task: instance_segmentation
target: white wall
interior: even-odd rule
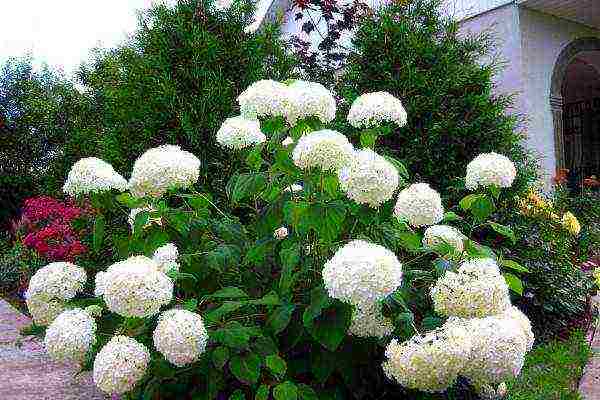
[[[443,0],[442,5],[442,10],[451,16],[455,17],[456,19],[461,20],[481,14],[507,4],[514,3],[514,0]]]
[[[541,155],[541,163],[548,180],[555,172],[556,168],[553,120],[549,100],[553,70],[561,51],[573,41],[579,38],[593,36],[600,37],[600,31],[572,22],[527,9],[521,8],[519,14],[521,30],[521,40],[524,83],[523,107],[528,114],[528,145]]]

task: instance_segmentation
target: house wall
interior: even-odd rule
[[[514,0],[442,0],[442,9],[449,15],[459,20],[461,20],[482,14],[499,7],[509,4],[514,3]]]
[[[548,182],[555,172],[556,168],[554,131],[553,118],[550,103],[551,84],[554,67],[563,49],[576,39],[586,37],[600,37],[600,30],[593,29],[583,25],[524,8],[519,8],[519,16],[521,35],[522,61],[522,69],[524,82],[523,91],[523,108],[528,114],[528,133],[527,142],[528,146],[536,151],[540,158],[540,162]]]

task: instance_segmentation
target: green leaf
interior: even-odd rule
[[[283,331],[289,324],[293,313],[295,309],[295,304],[283,304],[272,311],[267,320],[266,325],[271,332],[276,335]]]
[[[254,340],[251,347],[254,352],[261,356],[265,357],[274,354],[278,354],[278,349],[277,345],[274,340],[267,336],[257,336]]]
[[[212,353],[212,359],[213,363],[218,369],[222,369],[225,365],[229,359],[230,355],[229,348],[224,346],[220,346],[216,348],[215,348]]]
[[[510,227],[493,222],[489,222],[489,224],[494,231],[503,236],[510,239],[513,244],[517,243],[516,242],[516,238],[515,235],[513,231]]]
[[[224,327],[214,331],[210,335],[213,341],[220,343],[232,348],[243,349],[247,348],[250,340],[253,335],[253,331],[251,328],[245,327],[236,321],[230,322]]]
[[[276,375],[282,376],[286,374],[287,366],[285,360],[275,353],[274,355],[267,356],[265,361],[268,369]]]
[[[138,208],[144,205],[145,204],[145,200],[132,196],[130,193],[122,193],[116,196],[116,200],[127,207],[132,209],[134,208]]]
[[[514,292],[520,295],[524,294],[523,293],[523,289],[524,289],[523,283],[520,278],[510,273],[506,272],[502,274],[504,277],[507,283],[509,288]]]
[[[482,195],[478,194],[469,194],[462,199],[460,200],[459,205],[464,211],[469,211],[474,201]]]
[[[410,177],[409,171],[408,171],[403,162],[393,157],[385,155],[384,158],[388,161],[395,166],[401,178],[405,180],[405,181],[409,179]]]
[[[306,329],[315,340],[331,351],[335,351],[344,339],[351,322],[352,312],[351,306],[340,302],[329,299],[326,292],[321,288],[315,288],[311,294],[311,304],[306,309],[303,315],[303,323]]]
[[[273,392],[273,396],[275,400],[298,400],[298,390],[295,384],[291,383],[293,382],[286,381],[274,387]]]
[[[360,143],[362,148],[368,148],[373,149],[378,137],[378,134],[376,130],[372,129],[366,129],[361,132],[360,137]]]
[[[190,298],[183,303],[183,308],[186,310],[193,312],[197,309],[198,303],[197,299],[195,298]]]
[[[503,267],[511,269],[520,272],[526,273],[530,273],[531,271],[527,268],[516,262],[512,260],[508,260],[504,259],[500,262]]]
[[[133,228],[133,233],[134,237],[139,237],[141,234],[145,226],[149,223],[150,217],[150,212],[146,211],[141,211],[135,215],[135,218]]]
[[[457,221],[462,219],[463,218],[453,212],[449,211],[444,214],[444,217],[442,222],[444,222],[444,223]]]
[[[258,389],[255,395],[255,400],[268,400],[270,391],[270,387],[266,384],[262,384]]]
[[[243,391],[240,389],[239,389],[235,391],[229,396],[229,400],[245,400],[246,398]]]
[[[101,214],[96,217],[94,224],[93,233],[93,249],[96,253],[100,250],[104,239],[104,235],[106,222],[104,215]]]
[[[311,358],[311,371],[319,383],[323,384],[331,375],[335,371],[338,366],[340,361],[335,352],[330,352],[324,349],[320,350],[316,349],[311,352],[310,356]]]
[[[486,220],[495,210],[495,206],[492,200],[488,196],[482,195],[473,201],[471,205],[470,210],[473,216],[480,221]]]
[[[221,245],[206,254],[206,262],[209,267],[218,271],[223,272],[231,266],[236,266],[240,264],[241,260],[241,250],[238,246],[234,245]]]
[[[215,298],[248,298],[249,296],[241,289],[237,287],[225,287],[215,292],[208,297]]]
[[[250,168],[251,170],[255,171],[259,171],[261,166],[263,162],[262,153],[261,155],[262,150],[262,146],[255,146],[248,154],[246,158],[246,163]]]
[[[303,400],[319,400],[319,399],[315,390],[309,386],[305,384],[298,384],[298,394],[300,399]]]
[[[227,301],[219,307],[208,312],[204,313],[203,317],[210,323],[214,323],[218,322],[222,318],[236,311],[242,307],[245,303],[243,302]]]
[[[422,240],[421,236],[419,234],[407,231],[408,232],[398,232],[397,234],[400,240],[402,246],[406,249],[413,252],[418,250],[421,248]]]
[[[300,261],[300,244],[295,244],[287,248],[282,248],[279,253],[282,265],[281,274],[279,282],[279,289],[281,294],[285,295],[290,293],[294,283],[294,278],[293,271]]]
[[[256,305],[277,306],[281,304],[279,297],[276,292],[272,291],[263,296],[261,299],[251,300],[248,302],[251,304]]]
[[[240,381],[247,384],[257,384],[260,374],[260,370],[262,363],[261,359],[257,354],[251,353],[247,353],[243,355],[235,355],[231,357],[229,364],[229,368],[232,374]]]
[[[228,195],[233,203],[236,204],[245,199],[251,199],[259,195],[261,191],[265,189],[267,185],[267,180],[264,174],[258,173],[248,173],[233,176],[228,183],[226,188]]]

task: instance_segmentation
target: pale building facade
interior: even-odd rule
[[[547,183],[559,168],[568,168],[584,177],[600,174],[600,0],[444,0],[442,11],[460,21],[462,30],[476,32],[484,30],[491,31],[497,41],[496,55],[507,64],[496,80],[498,92],[515,94],[515,104],[513,112],[521,114],[526,118],[527,146],[538,155]],[[260,0],[269,3],[267,15],[274,19],[277,14],[284,15],[282,22],[284,33],[291,34],[300,32],[303,21],[295,21],[295,13],[289,0]],[[376,7],[386,0],[367,0],[367,5]]]

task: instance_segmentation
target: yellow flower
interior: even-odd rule
[[[566,212],[563,216],[561,222],[564,228],[569,231],[572,235],[576,236],[580,233],[581,228],[580,224],[576,217],[570,212]]]

